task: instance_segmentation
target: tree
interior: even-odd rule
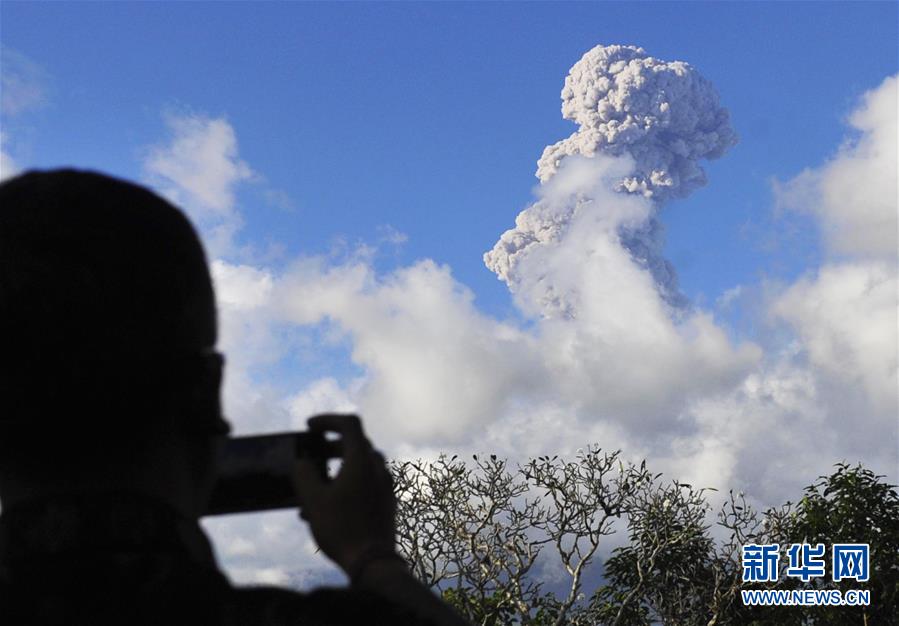
[[[718,539],[713,538],[710,507],[706,490],[651,474],[643,462],[639,466],[622,462],[619,453],[605,453],[595,446],[580,451],[573,462],[543,455],[513,470],[495,456],[473,458],[473,467],[456,457],[441,456],[434,462],[392,463],[398,501],[399,547],[417,577],[438,591],[473,623],[488,626],[512,624],[544,626],[676,624],[680,626],[765,625],[899,624],[899,499],[894,487],[860,465],[836,464],[836,471],[806,488],[800,501],[759,512],[749,505],[744,495],[731,492],[717,514]],[[871,589],[870,607],[749,607],[742,604],[742,547],[749,543],[787,545],[801,543],[864,543],[870,544],[870,581],[833,583],[828,576],[804,583],[784,575],[788,559],[781,559],[779,581],[753,587],[784,589]],[[584,593],[584,574],[595,567],[601,542],[624,527],[628,538],[604,563],[603,583],[589,595]],[[538,575],[538,556],[543,567],[555,561],[569,577],[560,597],[545,589]]]
[[[721,552],[722,563],[718,571],[734,573],[722,575],[722,580],[731,582],[719,586],[716,593],[724,623],[763,625],[866,625],[899,623],[899,499],[894,487],[860,464],[854,467],[840,462],[832,474],[819,477],[816,482],[805,488],[803,497],[795,504],[791,502],[760,515],[749,507],[741,496],[738,502],[731,493],[731,501],[722,514],[722,525],[731,530],[730,540]],[[785,546],[793,544],[826,544],[828,568],[833,543],[866,543],[870,545],[870,579],[866,584],[853,581],[833,582],[829,576],[812,579],[806,583],[784,576],[788,563],[782,562],[778,583],[762,587],[782,589],[835,589],[843,591],[864,588],[871,590],[871,604],[867,607],[832,606],[802,607],[744,607],[739,598],[741,583],[739,560],[740,547],[748,543],[775,543]]]
[[[707,514],[709,507],[702,490],[694,490],[691,485],[675,481],[665,484],[654,480],[644,484],[632,497],[628,509],[629,543],[614,550],[604,567],[608,583],[593,595],[597,621],[614,625],[641,623],[706,624],[705,614],[709,603],[714,569],[710,560],[715,547],[708,533]]]
[[[899,624],[899,498],[894,486],[881,482],[882,477],[859,465],[852,467],[845,463],[838,463],[834,474],[821,477],[806,489],[786,530],[791,542],[825,543],[828,547],[835,543],[867,543],[870,547],[870,578],[868,583],[862,585],[852,580],[826,584],[830,588],[837,588],[844,591],[849,588],[868,587],[871,591],[871,604],[867,607],[820,607],[821,610],[804,610],[808,623],[825,625],[862,624]]]
[[[611,523],[621,515],[630,494],[651,478],[643,465],[639,467],[619,461],[618,453],[605,454],[596,446],[580,452],[575,461],[566,462],[556,457],[540,457],[511,472],[494,454],[485,459],[474,456],[474,469],[456,457],[441,456],[434,463],[410,462],[392,464],[398,502],[398,546],[417,577],[438,590],[468,618],[478,624],[516,623],[554,625],[588,623],[578,615],[585,607],[578,605],[584,572],[591,565],[602,538],[613,532]],[[543,584],[531,574],[544,547],[549,545],[571,581],[563,598],[543,592]]]

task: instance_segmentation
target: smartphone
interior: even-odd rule
[[[298,507],[299,503],[293,487],[292,476],[296,459],[303,458],[313,461],[324,479],[328,479],[327,460],[341,457],[339,442],[326,439],[324,433],[300,432],[283,433],[227,438],[219,452],[218,477],[204,516],[210,516]]]

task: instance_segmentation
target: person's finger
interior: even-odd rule
[[[392,475],[389,467],[385,458],[382,453],[376,450],[373,450],[372,455],[374,464],[377,468],[378,472],[390,478],[392,483]]]
[[[390,494],[391,497],[395,497],[395,485],[392,472],[384,456],[378,450],[373,450],[371,456],[374,472],[382,486],[384,492]]]
[[[310,498],[315,498],[325,484],[319,468],[314,462],[304,459],[300,459],[295,462],[294,468],[294,486],[296,494],[301,506]]]
[[[310,430],[314,432],[335,432],[341,435],[344,458],[349,458],[366,451],[371,445],[365,436],[362,428],[361,421],[357,415],[349,414],[323,414],[309,418],[307,422]]]

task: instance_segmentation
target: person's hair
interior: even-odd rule
[[[221,362],[211,351],[217,338],[213,288],[203,249],[191,224],[181,211],[143,187],[93,172],[60,170],[27,173],[0,184],[0,471],[36,471],[65,463],[87,466],[126,460],[159,436],[186,425],[170,423],[170,401],[196,398],[196,415],[186,416],[190,427],[210,433],[223,425],[218,410],[218,380]]]

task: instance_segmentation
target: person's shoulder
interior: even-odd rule
[[[347,626],[364,625],[368,626],[391,625],[430,626],[433,622],[417,615],[408,609],[370,592],[348,588],[319,588],[309,592],[298,592],[272,586],[234,587],[227,614],[233,618],[233,624],[295,625],[300,623],[318,626]]]

